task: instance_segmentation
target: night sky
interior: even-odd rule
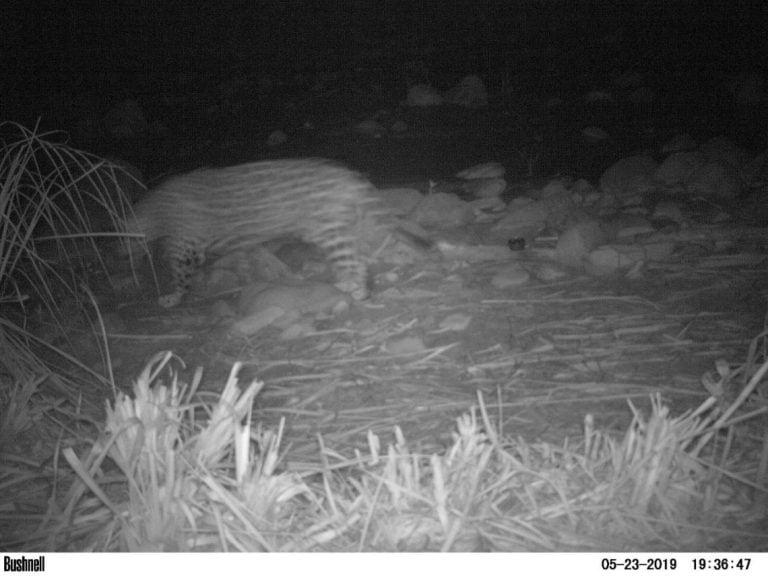
[[[376,165],[376,156],[356,161],[354,142],[344,150],[317,149],[294,138],[306,122],[317,126],[334,114],[353,121],[371,117],[378,109],[398,107],[411,85],[426,79],[405,71],[410,64],[424,65],[430,85],[444,92],[469,73],[481,76],[492,98],[511,88],[497,104],[518,106],[512,117],[528,116],[527,99],[542,104],[555,97],[578,105],[578,99],[593,90],[612,90],[621,74],[636,73],[667,109],[653,121],[670,131],[708,129],[698,137],[745,136],[740,143],[758,149],[765,146],[765,128],[751,118],[720,111],[721,103],[732,100],[734,80],[766,72],[768,3],[651,1],[634,2],[525,0],[513,1],[443,0],[267,1],[169,2],[140,0],[129,2],[59,2],[47,0],[24,3],[16,0],[8,5],[2,41],[3,89],[0,117],[30,125],[40,118],[45,129],[63,130],[73,135],[73,143],[100,154],[116,155],[161,172],[167,164],[189,167],[202,163],[224,163],[261,157],[269,150],[254,150],[253,142],[264,142],[273,129],[289,131],[294,148],[281,151],[285,154],[332,154],[343,160]],[[108,142],[92,126],[119,102],[137,100],[150,124],[177,138],[149,147]],[[562,130],[579,130],[593,120],[568,111],[552,142],[562,144]],[[243,143],[239,151],[215,153],[205,141],[234,139]],[[611,150],[616,156],[637,146],[638,127],[625,125],[624,148]],[[335,109],[326,114],[323,99],[325,93],[336,93]],[[183,145],[196,143],[197,151],[182,151],[186,161],[171,158]],[[259,90],[264,80],[277,87],[268,94]],[[526,138],[533,138],[535,128],[520,127]],[[499,136],[507,141],[521,137],[518,133]],[[550,155],[562,159],[565,153],[556,149]],[[600,158],[592,170],[605,168]]]
[[[5,90],[32,93],[61,90],[71,93],[84,91],[143,90],[185,74],[214,79],[238,71],[284,74],[311,66],[346,66],[376,51],[404,59],[422,53],[437,61],[452,61],[458,75],[472,71],[488,74],[506,50],[523,48],[556,50],[565,62],[603,46],[620,65],[648,68],[660,72],[669,67],[690,72],[718,67],[724,72],[737,72],[738,67],[765,66],[767,7],[746,10],[747,2],[621,2],[591,1],[557,2],[542,0],[495,2],[449,0],[438,2],[401,1],[265,1],[171,2],[136,0],[131,2],[10,2],[4,20],[2,56],[7,73]]]

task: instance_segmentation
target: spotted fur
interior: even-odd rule
[[[362,248],[363,238],[370,233],[375,195],[373,185],[359,174],[341,165],[323,159],[298,159],[255,162],[226,168],[204,169],[173,177],[157,186],[135,206],[135,218],[128,231],[143,234],[147,241],[162,240],[174,283],[174,291],[161,297],[160,304],[165,307],[176,306],[190,287],[193,274],[204,262],[207,254],[249,248],[270,240],[286,237],[295,237],[320,248],[329,260],[339,288],[360,300],[367,296],[367,268]]]

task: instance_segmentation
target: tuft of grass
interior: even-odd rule
[[[61,513],[51,514],[36,538],[48,549],[68,549],[75,541],[78,549],[137,551],[267,551],[280,549],[274,534],[289,520],[296,517],[296,505],[309,490],[296,474],[277,474],[281,433],[251,431],[252,405],[263,384],[255,380],[241,392],[237,377],[240,366],[236,364],[215,406],[198,405],[193,400],[202,374],[198,372],[190,387],[179,383],[171,367],[172,353],[161,353],[149,362],[134,384],[133,397],[119,393],[113,406],[108,407],[104,432],[87,453],[79,456],[70,448],[63,449],[63,456],[80,480],[71,486]],[[107,463],[117,467],[127,489],[110,496]],[[170,384],[160,383],[164,373],[169,373]]]
[[[630,403],[634,418],[623,434],[595,429],[593,417],[586,415],[583,436],[556,444],[512,438],[494,423],[480,393],[477,406],[458,418],[452,442],[441,452],[423,453],[410,446],[399,427],[395,427],[395,443],[385,446],[375,433],[368,433],[367,452],[356,448],[352,459],[332,450],[319,438],[323,469],[302,471],[281,464],[288,455],[280,450],[284,429],[264,430],[253,421],[252,405],[264,385],[256,380],[241,390],[237,378],[240,364],[235,364],[216,403],[198,401],[199,369],[189,386],[178,382],[171,353],[160,353],[149,362],[134,384],[132,397],[119,392],[98,438],[78,453],[70,446],[60,450],[70,481],[64,498],[52,498],[37,531],[26,542],[26,549],[110,551],[439,551],[690,550],[733,545],[732,538],[741,538],[741,548],[765,546],[765,535],[759,528],[764,511],[745,502],[743,495],[767,492],[751,461],[744,467],[730,447],[720,447],[715,431],[723,432],[719,414],[733,414],[728,405],[714,411],[709,398],[695,411],[672,417],[657,395],[652,396],[650,414],[644,415]],[[762,378],[768,368],[765,363],[751,375]],[[19,466],[13,479],[20,482],[25,471]],[[728,433],[739,434],[732,419]],[[743,415],[754,421],[763,412]]]
[[[41,358],[39,343],[66,342],[73,313],[81,318],[92,303],[87,288],[92,268],[107,273],[110,247],[104,238],[113,238],[112,244],[128,243],[132,240],[119,232],[130,213],[130,201],[120,184],[133,177],[121,167],[56,140],[57,134],[40,132],[12,122],[2,122],[0,132],[3,137],[0,149],[0,305],[4,311],[0,329],[0,366],[19,379],[46,369],[46,364]],[[56,352],[68,364],[74,359],[57,346],[48,345],[46,350]],[[33,319],[44,326],[44,334],[29,331]]]

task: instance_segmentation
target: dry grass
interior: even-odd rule
[[[79,446],[97,433],[96,408],[83,390],[114,388],[100,315],[89,286],[93,269],[106,270],[105,239],[130,208],[119,182],[132,177],[115,165],[61,143],[57,134],[43,134],[11,122],[0,123],[0,336],[0,495],[0,530],[5,547],[41,521],[39,504],[57,500],[67,479],[60,467],[60,455],[65,447]],[[89,332],[102,354],[105,372],[93,370],[74,354],[70,336]]]
[[[282,427],[267,431],[253,421],[252,405],[263,384],[255,381],[240,391],[235,365],[215,405],[199,403],[200,371],[188,386],[178,382],[171,353],[156,356],[134,383],[133,398],[119,393],[98,438],[84,448],[63,447],[57,455],[59,476],[70,486],[50,503],[35,532],[19,543],[24,549],[155,551],[344,551],[703,550],[728,540],[730,547],[753,550],[768,547],[768,540],[759,526],[766,516],[765,439],[749,435],[765,421],[764,384],[768,366],[764,334],[755,340],[749,362],[734,372],[706,377],[724,390],[739,377],[747,385],[727,404],[725,393],[711,396],[695,411],[673,417],[656,395],[646,416],[633,407],[633,422],[621,435],[598,430],[587,415],[582,436],[557,445],[508,437],[489,413],[480,394],[476,408],[458,418],[452,441],[445,451],[424,453],[411,449],[403,433],[395,427],[395,442],[385,447],[373,432],[349,459],[318,439],[322,467],[288,471],[281,463]],[[759,465],[743,461],[741,449],[763,454]],[[13,482],[29,482],[19,463]],[[20,402],[29,397],[29,389],[19,391]]]
[[[0,123],[0,132],[5,136],[0,157],[0,303],[3,307],[3,318],[0,322],[0,362],[5,370],[18,377],[45,372],[51,365],[46,359],[56,357],[56,372],[71,370],[67,376],[107,382],[108,375],[91,372],[66,351],[72,319],[87,320],[93,304],[88,284],[93,269],[107,271],[104,238],[114,237],[116,242],[128,242],[128,237],[114,233],[130,209],[130,204],[120,186],[120,181],[132,177],[116,165],[56,141],[57,134],[43,134],[14,123]],[[98,319],[93,318],[89,329],[99,334]]]

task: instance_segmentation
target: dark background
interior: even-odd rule
[[[557,52],[561,74],[550,81],[577,81],[576,74],[595,68],[638,67],[650,72],[666,72],[694,76],[708,71],[720,74],[736,73],[744,66],[766,67],[766,6],[760,2],[586,1],[559,2],[543,0],[502,1],[462,0],[424,1],[411,0],[263,1],[173,2],[136,0],[131,2],[64,2],[58,1],[4,2],[2,58],[6,73],[6,91],[22,91],[29,95],[40,95],[52,90],[136,93],[187,75],[212,82],[236,70],[270,73],[352,65],[377,53],[394,58],[425,54],[439,67],[451,67],[457,76],[468,72],[492,74],[507,52],[522,49]]]
[[[283,155],[320,154],[377,167],[376,150],[358,161],[350,155],[361,151],[358,142],[333,150],[308,144],[302,148],[294,134],[309,120],[315,127],[334,114],[346,114],[352,123],[372,116],[377,109],[398,107],[412,84],[425,80],[439,90],[447,90],[467,74],[477,74],[484,80],[496,111],[494,118],[463,119],[477,128],[478,140],[510,118],[519,120],[515,131],[495,136],[497,142],[529,139],[544,131],[539,124],[550,121],[549,154],[553,160],[543,169],[554,171],[573,164],[586,165],[565,137],[590,125],[600,126],[619,138],[611,150],[591,162],[590,175],[605,168],[607,162],[635,149],[640,141],[639,133],[653,123],[660,139],[685,130],[700,139],[722,134],[755,151],[766,147],[765,102],[743,114],[733,109],[733,81],[748,74],[766,74],[768,2],[539,0],[500,1],[466,0],[219,1],[214,2],[150,1],[59,2],[6,0],[3,6],[1,118],[30,125],[41,118],[43,127],[71,131],[75,144],[97,152],[115,154],[158,173],[171,164],[183,169],[204,163],[228,163],[268,155],[252,147],[277,128],[290,133],[292,149],[283,150]],[[619,116],[586,115],[575,104],[559,117],[534,117],[533,108],[554,97],[573,103],[592,90],[613,90],[616,78],[629,71],[637,73],[662,105],[642,112],[621,110]],[[125,99],[137,100],[149,122],[156,122],[179,140],[126,149],[93,139],[82,127],[87,116],[99,117]],[[466,161],[493,157],[513,163],[521,147],[500,152],[478,149],[471,136],[464,136],[465,150],[454,151]],[[404,151],[389,164],[402,164],[420,153],[428,169],[451,171],[456,162],[442,162],[443,151],[430,160],[427,147]],[[239,138],[250,146],[214,154],[208,141]],[[196,150],[185,152],[187,159],[166,158],[183,143],[198,142]],[[407,125],[417,127],[420,120],[410,117]],[[443,120],[433,125],[452,127]]]

